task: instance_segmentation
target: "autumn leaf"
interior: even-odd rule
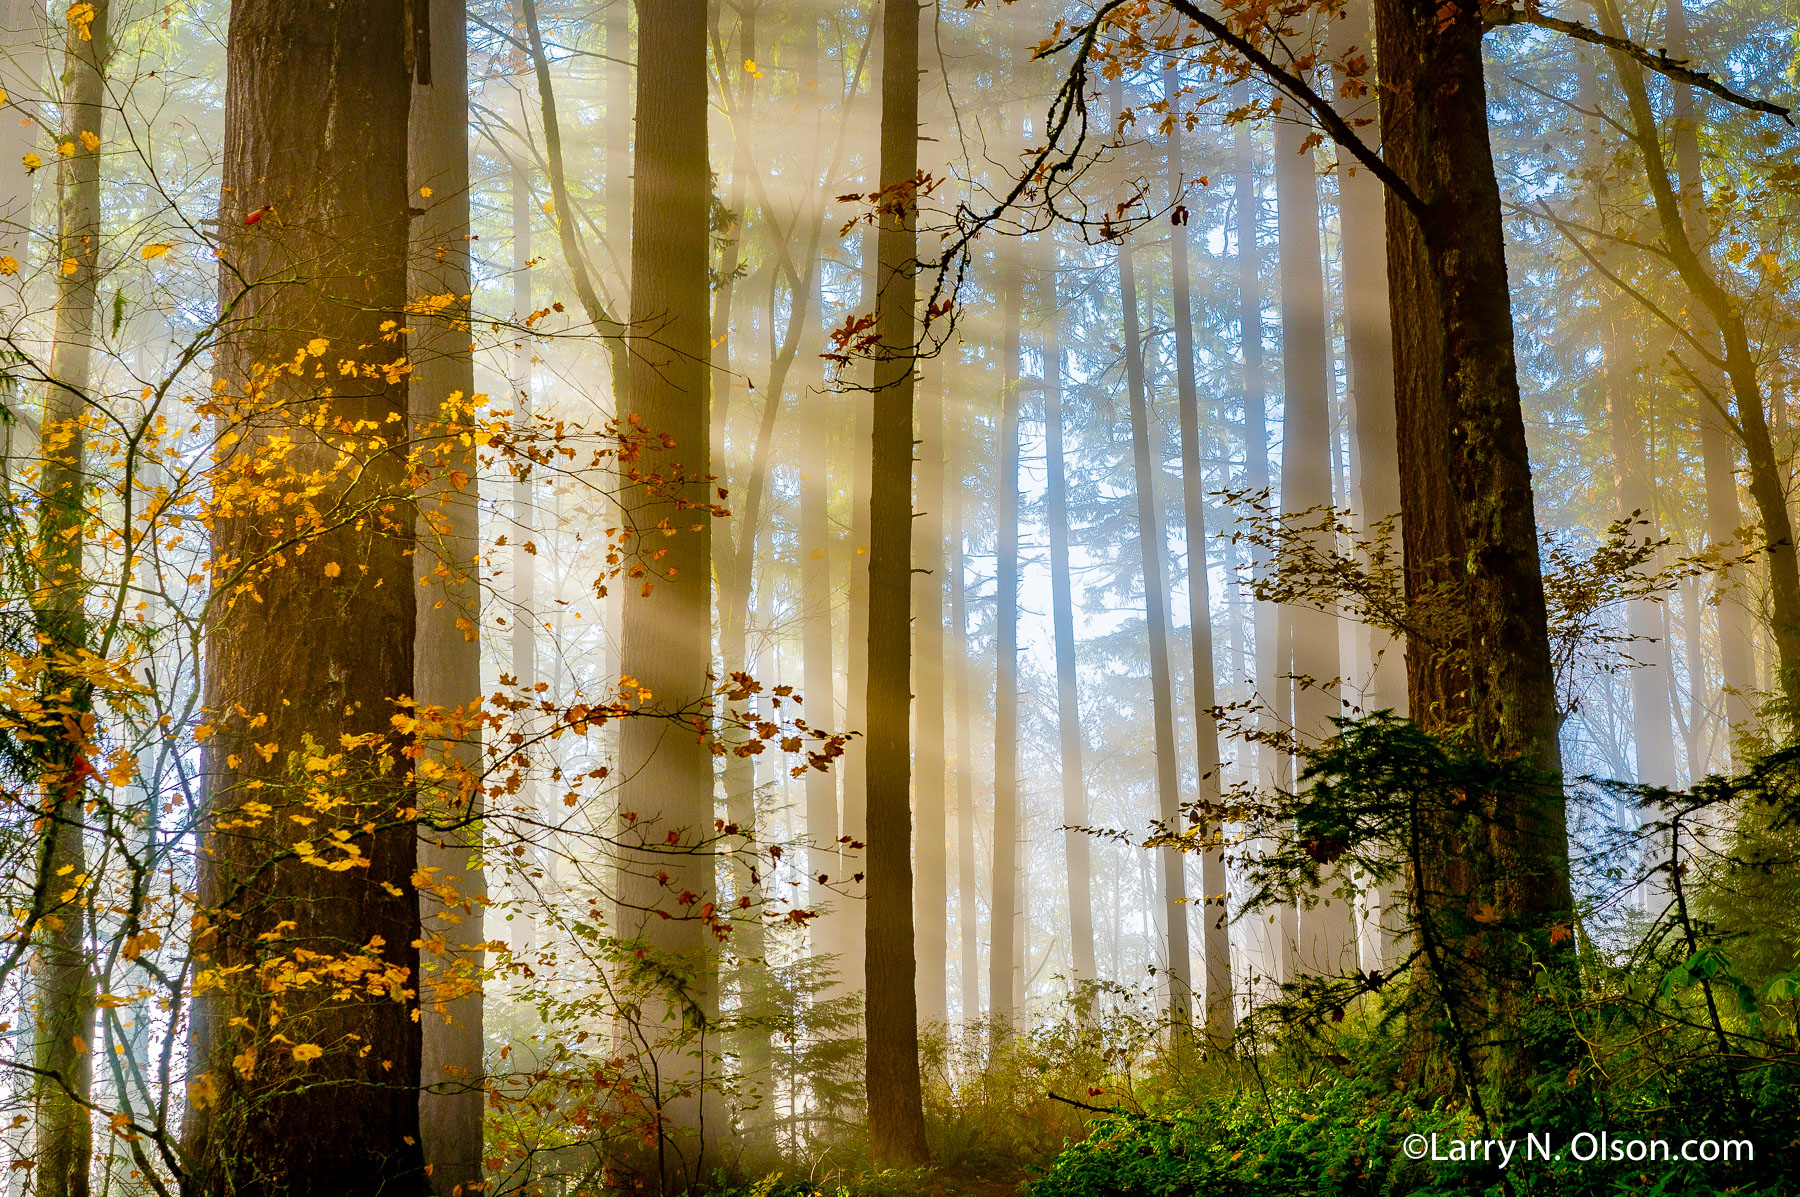
[[[43,160],[39,155],[33,152],[27,152],[22,159],[23,164],[27,169],[28,173],[33,173],[43,166]]]
[[[169,243],[151,243],[144,246],[140,251],[140,257],[145,260],[152,260],[166,255],[174,247]]]
[[[79,267],[79,263],[75,257],[63,258],[61,264],[61,273],[66,276],[75,274]]]
[[[15,274],[18,269],[18,264],[16,259],[10,255],[0,256],[0,275],[9,276]]]
[[[75,27],[82,41],[92,41],[91,25],[95,18],[95,7],[89,3],[76,3],[67,9],[65,15],[68,21]]]
[[[78,135],[84,148],[91,152],[98,150],[101,143],[99,136],[90,131],[84,130]]]
[[[341,572],[341,566],[336,562],[328,562],[324,568],[325,577],[334,578],[340,576]]]
[[[292,1055],[295,1060],[303,1063],[320,1058],[324,1054],[323,1048],[316,1044],[310,1043],[304,1043],[295,1046],[292,1050]]]

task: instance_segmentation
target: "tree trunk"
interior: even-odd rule
[[[1458,977],[1444,994],[1460,1040],[1498,1038],[1516,1031],[1532,992],[1531,954],[1562,965],[1569,949],[1552,947],[1552,930],[1573,920],[1555,688],[1548,643],[1529,464],[1520,407],[1498,190],[1489,146],[1479,9],[1472,4],[1446,9],[1432,0],[1377,0],[1376,15],[1381,68],[1381,125],[1389,162],[1415,201],[1389,191],[1387,216],[1407,600],[1435,602],[1460,615],[1453,644],[1407,646],[1411,715],[1429,730],[1466,733],[1474,746],[1496,759],[1517,758],[1541,771],[1542,784],[1518,788],[1481,812],[1481,825],[1459,829],[1440,822],[1426,828],[1422,866],[1413,879],[1415,908],[1475,913],[1469,902],[1491,903],[1499,917],[1461,949],[1486,952],[1488,973],[1464,987]],[[1520,1098],[1536,1054],[1510,1040],[1482,1061],[1503,1105]],[[1536,951],[1524,956],[1514,946],[1521,935]]]
[[[1223,792],[1217,706],[1205,508],[1206,485],[1202,461],[1202,422],[1196,382],[1189,245],[1185,221],[1171,229],[1173,314],[1176,339],[1175,371],[1179,398],[1185,534],[1188,558],[1188,590],[1199,801],[1222,811]],[[1203,996],[1206,1036],[1217,1046],[1231,1041],[1235,1018],[1231,978],[1227,871],[1223,818],[1208,819],[1205,830],[1210,844],[1202,854],[1201,934],[1205,975]],[[1164,71],[1165,93],[1175,117],[1167,149],[1171,202],[1181,203],[1185,165],[1178,76],[1172,71]]]
[[[874,364],[874,423],[871,449],[867,769],[866,1078],[871,1159],[882,1167],[912,1167],[929,1159],[923,1115],[918,1050],[915,946],[913,928],[910,710],[911,706],[911,617],[915,358],[915,205],[906,204],[897,215],[881,219],[878,238],[877,349]],[[882,190],[905,187],[918,170],[918,78],[920,9],[915,0],[886,0],[884,6],[880,180]]]
[[[1021,282],[1016,244],[1005,238],[996,250],[1002,329],[998,349],[1000,360],[999,474],[996,483],[995,679],[993,860],[989,912],[989,1014],[998,1033],[1009,1032],[1016,1017],[1015,988],[1022,966],[1018,929],[1019,807],[1017,748],[1018,731],[1019,471],[1019,383]]]
[[[1386,254],[1387,237],[1382,184],[1348,154],[1338,155],[1339,222],[1350,429],[1353,446],[1349,492],[1353,526],[1366,540],[1385,520],[1398,519],[1401,506],[1394,391],[1394,364]],[[1403,638],[1365,622],[1357,625],[1359,686],[1364,710],[1408,713]],[[1368,954],[1372,968],[1383,967],[1403,954],[1404,915],[1402,887],[1391,882],[1366,896],[1375,909]],[[1332,24],[1331,54],[1335,62],[1354,50],[1370,51],[1373,33],[1370,0],[1351,0],[1343,19]],[[1336,80],[1336,108],[1347,119],[1373,119],[1376,114],[1375,92],[1352,98],[1343,78]],[[1377,130],[1370,125],[1363,137],[1374,142]]]
[[[510,574],[508,660],[514,687],[527,693],[538,682],[534,487],[529,473],[515,473],[510,487]],[[534,310],[532,222],[534,209],[528,166],[521,160],[512,161],[510,174],[513,235],[511,276],[515,319],[523,321]],[[508,882],[516,907],[507,927],[509,945],[516,959],[527,959],[537,951],[537,901],[531,878],[535,862],[529,857],[515,857],[508,868]],[[531,423],[534,349],[530,340],[522,336],[514,345],[512,369],[516,390],[513,398],[514,426],[523,436]],[[537,802],[537,779],[527,774],[512,804],[535,814]]]
[[[1234,137],[1234,196],[1240,344],[1244,367],[1243,428],[1245,458],[1244,485],[1254,494],[1267,494],[1270,486],[1261,260],[1258,241],[1263,207],[1255,174],[1254,150],[1248,124],[1238,124]],[[1254,605],[1254,682],[1258,696],[1257,717],[1260,731],[1270,734],[1286,724],[1287,692],[1285,639],[1275,604],[1258,600]],[[1257,748],[1257,784],[1283,785],[1287,767],[1286,754],[1266,738]],[[1259,926],[1255,932],[1261,940],[1267,969],[1273,974],[1284,970],[1284,945],[1268,942],[1268,933]],[[1266,576],[1271,564],[1267,547],[1253,544],[1251,568],[1256,577]],[[1249,102],[1247,88],[1238,93],[1238,104]]]
[[[1740,732],[1754,727],[1756,713],[1751,611],[1746,609],[1733,571],[1721,572],[1715,583],[1726,718],[1730,728]],[[1716,544],[1730,544],[1742,522],[1730,422],[1716,404],[1701,396],[1698,401],[1708,538]],[[1684,222],[1701,245],[1710,245],[1713,239],[1706,204],[1691,87],[1672,80],[1672,135]],[[1687,19],[1683,0],[1671,0],[1666,15],[1666,31],[1670,54],[1685,59],[1687,48]],[[1741,755],[1732,747],[1732,759],[1741,763]],[[1733,735],[1726,736],[1730,748]]]
[[[623,493],[629,521],[649,535],[663,520],[673,535],[645,547],[662,553],[643,589],[628,587],[622,611],[622,670],[652,694],[651,705],[676,719],[628,718],[621,729],[619,802],[631,825],[622,854],[620,929],[681,969],[686,979],[682,992],[666,995],[681,1017],[665,1024],[649,1012],[637,1031],[650,1039],[660,1091],[656,1096],[663,1125],[656,1164],[664,1191],[678,1191],[702,1176],[722,1123],[710,1097],[692,1091],[710,1069],[712,1042],[671,1043],[676,1026],[708,1027],[716,1014],[716,950],[714,942],[713,763],[699,706],[708,696],[711,659],[711,531],[709,509],[709,223],[711,192],[707,145],[706,0],[637,0],[638,31],[631,296],[631,327],[658,331],[630,342],[630,402],[643,427],[673,442],[654,468],[665,476],[679,469],[681,508],[634,482]],[[689,1090],[671,1101],[671,1083]]]
[[[87,507],[86,440],[82,422],[89,398],[99,301],[97,264],[103,239],[100,185],[100,147],[84,145],[84,135],[105,137],[105,69],[110,55],[110,5],[102,0],[85,39],[71,26],[65,40],[61,142],[75,147],[57,166],[57,259],[53,345],[42,420],[39,525],[40,593],[34,613],[45,652],[59,656],[87,649],[88,629],[83,603]],[[51,1197],[86,1197],[90,1186],[92,1129],[88,1103],[92,1097],[95,987],[87,946],[91,894],[79,879],[87,876],[85,785],[81,766],[92,751],[69,732],[48,742],[42,764],[44,845],[36,888],[44,911],[32,970],[36,1001],[32,1046],[36,1192]],[[65,723],[85,718],[92,709],[91,683],[53,669],[41,685],[46,709]]]
[[[188,1107],[182,1129],[194,1193],[373,1194],[428,1192],[419,1138],[418,898],[413,888],[418,843],[409,788],[394,774],[371,770],[392,733],[392,701],[414,685],[413,524],[365,518],[307,536],[307,554],[268,560],[266,574],[218,572],[206,648],[205,702],[217,731],[206,743]],[[330,416],[405,435],[407,385],[382,367],[404,352],[384,338],[383,322],[405,320],[410,9],[398,0],[329,7],[240,0],[230,11],[222,197],[220,306],[231,314],[214,368],[221,403],[242,404],[253,385],[269,389],[233,427],[244,439],[216,468],[225,478],[271,443],[291,438],[290,462],[331,476],[318,508],[398,503],[407,486],[402,455],[360,444],[354,481],[335,468],[342,438],[300,422],[313,410],[314,382],[304,374],[254,378],[258,367],[295,360],[313,338],[329,343],[321,356],[367,368],[337,377]],[[343,805],[296,823],[305,790],[290,783],[303,755],[363,735],[374,746],[343,751],[355,779]],[[393,992],[338,1001],[331,985],[281,987],[282,968],[303,951],[392,975]],[[289,528],[287,520],[223,508],[212,525],[213,561],[258,565]],[[310,863],[299,844],[340,838],[368,867],[337,872]],[[278,1002],[285,1042],[266,1038]],[[317,1059],[289,1053],[287,1043],[321,1048]]]
[[[1180,800],[1174,724],[1165,563],[1167,549],[1160,532],[1155,482],[1158,472],[1152,447],[1135,271],[1131,247],[1122,239],[1117,248],[1123,312],[1123,334],[1128,380],[1130,420],[1149,643],[1156,763],[1157,819],[1170,830],[1180,829]],[[1177,1034],[1191,1026],[1191,953],[1187,928],[1185,856],[1174,848],[1160,851],[1162,872],[1161,899],[1167,945],[1168,1013]]]
[[[1720,340],[1729,395],[1707,392],[1702,401],[1732,408],[1731,426],[1745,451],[1749,490],[1761,521],[1763,546],[1768,558],[1771,635],[1777,661],[1776,682],[1789,722],[1800,716],[1800,562],[1784,479],[1768,421],[1768,409],[1741,304],[1720,280],[1705,242],[1697,244],[1688,222],[1699,215],[1701,198],[1696,149],[1692,199],[1675,193],[1640,66],[1627,56],[1609,50],[1631,114],[1632,135],[1643,158],[1663,243],[1686,288],[1705,312]],[[1601,31],[1622,37],[1622,24],[1613,0],[1598,0]]]
[[[466,3],[440,0],[429,8],[429,47],[412,89],[409,149],[412,203],[424,210],[413,227],[408,295],[455,297],[440,312],[414,315],[409,402],[416,430],[437,426],[433,482],[421,493],[418,538],[413,697],[421,704],[456,709],[480,699],[478,540],[479,498],[476,455],[449,427],[469,421],[450,401],[472,397],[475,383],[469,342],[470,246],[470,188]],[[420,829],[419,863],[443,889],[420,894],[420,914],[427,944],[440,936],[444,947],[422,957],[421,1139],[433,1189],[442,1197],[472,1190],[482,1177],[484,1105],[482,995],[479,982],[486,886],[474,820],[481,814],[480,788],[438,794],[425,808],[444,830]],[[452,774],[472,778],[481,770],[480,744],[460,746]],[[468,478],[460,487],[450,476],[455,471]]]
[[[1057,249],[1054,239],[1045,233],[1043,241],[1046,261],[1041,277],[1047,294],[1043,351],[1047,489],[1046,500],[1052,582],[1052,609],[1058,696],[1059,756],[1064,825],[1071,828],[1088,826],[1089,820],[1083,764],[1069,544],[1070,540],[1066,469],[1064,456],[1061,312],[1057,297]],[[1076,982],[1096,980],[1089,841],[1085,832],[1064,831],[1073,977]]]
[[[950,579],[950,646],[951,698],[956,714],[956,740],[955,755],[960,963],[959,973],[961,1017],[965,1024],[972,1024],[980,1018],[977,851],[975,834],[974,763],[974,736],[967,636],[967,598],[964,552],[964,484],[963,451],[968,442],[966,408],[957,406],[948,445]]]
[[[914,627],[917,635],[915,670],[917,736],[915,798],[917,817],[917,869],[916,934],[919,965],[918,998],[921,1023],[947,1023],[948,906],[945,699],[944,518],[945,484],[944,406],[946,387],[941,363],[926,389],[920,419],[918,499],[920,541],[914,553]]]
[[[1311,149],[1301,149],[1312,126],[1297,115],[1276,123],[1275,149],[1284,387],[1281,504],[1284,519],[1302,525],[1315,521],[1333,505],[1331,388],[1317,182]],[[1316,745],[1335,733],[1331,719],[1340,715],[1338,626],[1335,612],[1298,602],[1284,611],[1290,630],[1294,731],[1303,744]],[[1324,871],[1312,905],[1299,910],[1298,967],[1315,975],[1334,976],[1357,970],[1358,961],[1350,905],[1333,892],[1341,882],[1334,871]],[[1304,534],[1316,551],[1329,552],[1334,548],[1318,534]]]

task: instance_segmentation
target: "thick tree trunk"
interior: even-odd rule
[[[917,743],[915,789],[917,895],[915,917],[919,977],[917,988],[921,1023],[943,1023],[948,1020],[947,975],[948,927],[947,829],[944,649],[944,516],[945,486],[944,406],[946,389],[941,364],[925,389],[919,423],[919,542],[914,551],[914,606]]]
[[[1303,525],[1315,521],[1333,505],[1331,387],[1317,182],[1312,152],[1301,148],[1312,125],[1296,117],[1276,123],[1275,150],[1284,384],[1281,507],[1285,519]],[[1317,745],[1336,731],[1330,720],[1343,712],[1339,697],[1339,638],[1336,614],[1307,603],[1290,604],[1284,613],[1290,628],[1290,669],[1293,676],[1293,727],[1302,744]],[[1326,872],[1313,906],[1299,910],[1300,937],[1294,949],[1300,969],[1329,977],[1356,970],[1358,963],[1350,904],[1332,892],[1340,883],[1334,872]],[[1316,549],[1328,552],[1333,547],[1308,534]]]
[[[1560,964],[1569,950],[1552,947],[1552,930],[1573,920],[1555,689],[1548,642],[1529,466],[1519,397],[1498,190],[1489,146],[1479,9],[1471,3],[1445,7],[1432,0],[1377,0],[1376,15],[1381,67],[1381,125],[1389,162],[1413,198],[1388,192],[1389,269],[1395,351],[1406,590],[1410,602],[1434,604],[1457,621],[1452,643],[1407,646],[1411,714],[1428,729],[1466,735],[1475,747],[1495,758],[1516,758],[1540,771],[1541,783],[1512,789],[1480,812],[1480,823],[1428,820],[1412,902],[1431,922],[1441,913],[1485,916],[1461,951],[1484,954],[1479,978],[1437,972],[1457,1040],[1496,1045],[1481,1060],[1503,1103],[1519,1099],[1536,1057],[1527,1046],[1512,1040],[1531,996],[1533,956]],[[1476,905],[1492,904],[1497,921]]]
[[[709,463],[709,221],[711,192],[707,149],[706,0],[637,0],[636,156],[634,164],[631,326],[657,333],[630,341],[630,404],[644,427],[674,442],[656,465],[665,476],[679,468],[684,508],[654,497],[639,483],[624,491],[628,517],[660,553],[645,591],[628,586],[622,613],[622,671],[651,693],[650,705],[677,719],[626,719],[620,735],[620,806],[633,819],[622,860],[620,928],[680,968],[687,979],[681,994],[669,994],[682,1016],[667,1023],[648,1011],[639,1032],[650,1039],[661,1091],[656,1096],[663,1124],[656,1161],[664,1191],[678,1191],[701,1176],[722,1124],[710,1098],[690,1091],[713,1065],[707,1055],[717,1043],[671,1044],[667,1038],[676,1026],[709,1026],[716,1013],[716,952],[713,915],[713,762],[699,705],[708,695],[711,658],[711,547]],[[689,1095],[669,1100],[671,1084],[690,1086]],[[663,538],[655,529],[664,522],[673,535]]]
[[[1188,599],[1194,691],[1194,720],[1200,802],[1220,808],[1223,796],[1216,689],[1205,510],[1206,487],[1201,454],[1203,432],[1195,370],[1190,253],[1185,222],[1171,229],[1173,318],[1176,337],[1175,371],[1178,389],[1185,532],[1188,560]],[[1223,821],[1215,817],[1204,824],[1209,843],[1202,855],[1201,931],[1204,974],[1203,1006],[1207,1038],[1219,1046],[1231,1041],[1235,1017],[1230,962],[1228,892]],[[1164,74],[1165,94],[1176,116],[1167,150],[1172,201],[1180,203],[1185,167],[1178,76],[1170,70]]]
[[[871,1159],[885,1167],[914,1167],[929,1158],[923,1114],[918,1049],[915,949],[913,927],[910,710],[911,706],[911,604],[915,359],[915,207],[907,203],[899,214],[881,219],[878,242],[878,290],[870,508],[867,779],[868,861],[866,912],[866,1078]],[[905,186],[918,170],[918,78],[920,10],[916,0],[885,0],[879,181],[883,190]]]
[[[1089,825],[1083,760],[1069,548],[1070,538],[1062,406],[1063,400],[1061,329],[1061,310],[1057,298],[1057,249],[1054,239],[1046,234],[1043,239],[1046,260],[1040,276],[1047,300],[1044,306],[1045,329],[1043,346],[1047,492],[1046,497],[1052,589],[1052,615],[1058,695],[1059,758],[1064,826],[1074,828]],[[1071,830],[1064,833],[1073,979],[1078,982],[1096,980],[1089,839],[1085,833]]]
[[[409,398],[415,430],[442,429],[427,445],[435,480],[421,495],[414,568],[417,576],[413,697],[421,704],[455,709],[469,706],[482,696],[478,634],[481,617],[477,571],[479,499],[476,454],[450,428],[469,421],[451,402],[472,396],[475,384],[470,342],[470,189],[466,4],[441,0],[430,6],[428,54],[412,88],[409,148],[412,202],[424,211],[413,224],[408,296],[454,296],[439,312],[414,315]],[[421,1139],[434,1191],[444,1197],[482,1180],[484,1098],[482,996],[479,981],[486,885],[474,821],[481,813],[480,786],[426,796],[425,811],[443,830],[420,829],[419,863],[443,889],[420,894],[420,916],[427,944],[441,938],[444,950],[427,952],[421,959],[422,1061],[420,1108]],[[478,742],[457,749],[457,774],[472,780],[482,767]],[[459,487],[450,476],[457,471],[468,479]]]
[[[989,1014],[998,1032],[1009,1030],[1015,1020],[1015,985],[1022,965],[1018,931],[1019,805],[1017,752],[1018,718],[1019,487],[1018,483],[1020,403],[1019,382],[1021,283],[1016,246],[1005,241],[997,248],[998,296],[1003,326],[998,347],[1001,380],[996,508],[994,799],[991,887],[989,910]]]
[[[1172,831],[1180,828],[1180,801],[1167,608],[1166,545],[1161,534],[1155,482],[1159,472],[1152,446],[1135,269],[1130,245],[1122,240],[1117,248],[1128,382],[1130,423],[1148,631],[1155,748],[1157,819]],[[1171,1023],[1178,1034],[1192,1025],[1191,952],[1187,926],[1185,856],[1174,848],[1160,850],[1162,874],[1160,899],[1167,950],[1164,966],[1168,978],[1167,1007]]]
[[[419,1131],[417,832],[409,812],[415,798],[394,773],[362,773],[379,747],[344,752],[353,776],[342,807],[304,811],[291,773],[307,750],[337,753],[343,736],[389,741],[393,700],[413,687],[415,606],[410,518],[362,520],[308,536],[307,554],[270,562],[265,576],[220,575],[207,640],[205,701],[217,733],[207,740],[195,952],[199,959],[189,1053],[189,1099],[183,1130],[193,1192],[357,1195],[427,1192]],[[410,9],[398,0],[329,7],[242,0],[231,7],[221,212],[221,305],[232,313],[214,370],[222,401],[239,404],[255,385],[270,388],[241,423],[237,454],[253,455],[291,436],[293,465],[333,473],[340,437],[299,423],[271,398],[310,412],[316,385],[306,373],[255,379],[258,368],[294,360],[314,337],[329,344],[320,356],[368,368],[335,377],[330,416],[405,436],[407,386],[383,367],[404,353],[384,337],[383,322],[405,319]],[[391,991],[340,1002],[331,985],[281,987],[282,968],[303,951],[362,963],[393,978]],[[361,444],[353,482],[339,472],[315,505],[393,503],[406,485],[401,454]],[[213,560],[256,562],[286,530],[286,522],[225,509],[212,525]],[[309,863],[304,849],[336,831],[368,867],[336,872]],[[266,1038],[277,1002],[285,1042]],[[319,1058],[290,1054],[286,1043],[319,1047]]]

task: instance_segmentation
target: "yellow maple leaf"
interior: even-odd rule
[[[79,269],[79,264],[76,258],[70,257],[63,259],[61,263],[61,273],[64,275],[73,275]]]
[[[22,159],[23,165],[27,168],[28,172],[34,172],[43,165],[43,161],[39,155],[33,152],[27,152]]]
[[[341,575],[341,568],[339,564],[335,562],[328,562],[323,569],[326,577],[335,578]]]
[[[18,264],[16,259],[10,255],[0,256],[0,275],[10,276],[16,273],[18,269]]]
[[[98,150],[101,143],[100,137],[91,131],[83,130],[79,135],[82,146],[91,152]]]
[[[59,144],[57,148],[57,152],[64,157],[72,157],[75,151],[74,143],[71,141],[66,141]]]
[[[66,10],[66,17],[76,28],[82,41],[92,41],[91,25],[95,18],[95,9],[91,3],[75,3]]]
[[[423,186],[419,188],[419,195],[423,198],[430,198],[433,194],[433,189],[428,186]]]
[[[169,243],[151,243],[144,246],[140,251],[141,259],[150,260],[166,255],[174,247]]]
[[[303,1063],[319,1058],[324,1054],[323,1048],[316,1044],[310,1043],[304,1043],[295,1046],[292,1050],[293,1059]]]

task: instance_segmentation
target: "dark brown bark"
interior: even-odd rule
[[[877,328],[880,338],[874,364],[874,416],[871,452],[867,732],[866,1079],[871,1159],[884,1167],[910,1167],[928,1160],[919,1071],[913,906],[910,730],[914,400],[916,208],[908,203],[897,216],[883,217],[879,226]],[[920,8],[915,0],[884,0],[880,180],[883,190],[909,183],[918,170],[918,76]]]
[[[420,915],[427,942],[440,935],[446,950],[422,956],[421,1140],[434,1191],[445,1197],[482,1180],[483,1036],[481,989],[473,979],[481,966],[486,885],[478,837],[466,821],[480,816],[480,788],[465,797],[459,792],[423,795],[425,812],[442,830],[420,829],[419,864],[456,895],[421,894]],[[455,298],[439,312],[413,315],[409,398],[415,430],[446,424],[446,401],[474,394],[474,370],[470,346],[469,137],[466,6],[461,0],[436,0],[429,7],[430,79],[412,87],[409,156],[412,196],[422,213],[413,223],[408,288],[410,297],[449,295]],[[434,465],[433,481],[422,493],[415,572],[425,584],[417,588],[413,698],[422,704],[458,709],[482,697],[478,635],[481,616],[477,572],[479,492],[474,448],[441,433],[425,446]],[[455,752],[459,767],[471,777],[481,768],[479,745],[472,743]],[[468,479],[460,488],[450,476],[458,470]]]
[[[207,742],[188,1108],[183,1131],[194,1193],[339,1194],[426,1193],[419,1129],[420,1028],[415,1019],[418,958],[417,840],[408,789],[394,773],[353,777],[341,808],[305,812],[290,773],[309,742],[334,752],[344,735],[389,735],[392,700],[412,689],[415,621],[411,511],[325,530],[259,580],[218,579],[208,630],[204,697],[217,731]],[[221,303],[233,316],[216,359],[215,382],[228,399],[245,397],[255,367],[292,360],[311,337],[328,340],[330,357],[372,366],[369,375],[335,378],[331,415],[404,433],[408,390],[378,368],[404,352],[383,337],[382,321],[405,319],[409,6],[397,0],[325,7],[247,0],[231,7],[222,194]],[[364,955],[397,978],[396,992],[336,1002],[332,985],[273,991],[280,961],[304,949],[331,959]],[[405,484],[400,453],[374,451],[354,479],[338,476],[316,502],[324,509],[393,501]],[[293,435],[298,466],[328,469],[337,456],[330,436],[293,423],[278,409],[252,418],[236,451],[253,454],[272,437]],[[256,560],[282,531],[265,517],[226,512],[212,527],[214,561]],[[296,842],[345,832],[369,867],[329,872],[292,853]],[[272,398],[309,405],[316,385],[305,373],[271,380]],[[294,1060],[265,1030],[275,1002],[288,1043],[320,1045],[323,1057]],[[252,798],[274,807],[268,819],[226,830]]]
[[[1276,124],[1275,152],[1284,380],[1281,506],[1284,517],[1304,526],[1333,505],[1331,387],[1317,181],[1312,152],[1301,148],[1312,125],[1298,114]],[[1290,668],[1293,678],[1293,729],[1303,744],[1316,745],[1335,732],[1330,720],[1340,714],[1338,630],[1335,613],[1309,603],[1293,603],[1284,611],[1290,630]],[[1298,911],[1297,963],[1307,972],[1338,976],[1358,966],[1349,904],[1333,893],[1339,879],[1327,872],[1312,905]],[[1318,534],[1307,534],[1318,550],[1331,551]]]
[[[654,498],[635,483],[623,494],[628,520],[662,555],[647,593],[628,585],[623,605],[622,670],[651,692],[653,707],[676,720],[637,718],[625,721],[620,734],[620,808],[637,816],[622,859],[620,928],[681,968],[688,979],[679,1000],[684,1017],[666,1024],[650,1013],[639,1030],[651,1037],[660,1084],[697,1084],[711,1064],[694,1046],[663,1047],[663,1027],[710,1022],[716,1011],[716,945],[704,915],[713,903],[713,756],[702,739],[711,653],[711,547],[709,463],[709,175],[707,139],[706,0],[637,0],[636,155],[634,165],[629,408],[645,427],[674,441],[658,464],[665,475],[679,469],[686,508]],[[701,1175],[721,1123],[710,1099],[694,1094],[669,1102],[664,1091],[658,1166],[664,1191],[678,1191]]]
[[[1069,552],[1070,536],[1063,426],[1062,346],[1060,341],[1061,309],[1057,301],[1057,250],[1053,238],[1044,236],[1045,261],[1039,283],[1045,289],[1043,350],[1047,488],[1046,499],[1052,587],[1052,613],[1058,695],[1059,758],[1064,827],[1077,828],[1089,826],[1077,677],[1076,645]],[[1096,980],[1089,840],[1084,832],[1069,830],[1064,833],[1067,890],[1070,915],[1071,965],[1076,982]]]
[[[996,510],[994,800],[989,939],[989,1014],[998,1031],[1007,1031],[1016,1017],[1015,995],[1023,965],[1018,922],[1020,823],[1017,752],[1018,717],[1019,467],[1019,382],[1021,282],[1016,245],[1005,239],[996,250],[1002,329],[998,349],[1001,379]]]
[[[1218,810],[1223,798],[1214,655],[1207,548],[1206,487],[1201,455],[1202,421],[1195,370],[1190,251],[1185,223],[1171,229],[1173,318],[1176,337],[1176,374],[1179,408],[1185,537],[1188,557],[1188,607],[1193,675],[1197,768],[1199,801]],[[1224,854],[1224,824],[1216,817],[1203,825],[1210,844],[1202,853],[1201,933],[1204,975],[1203,1004],[1206,1036],[1220,1046],[1232,1039],[1234,1021],[1227,900],[1229,885]],[[1173,124],[1167,149],[1171,196],[1177,203],[1184,180],[1183,126],[1179,119]],[[1171,70],[1164,75],[1165,94],[1172,106],[1179,105],[1179,79]]]
[[[1555,964],[1564,960],[1549,943],[1551,929],[1572,919],[1557,713],[1538,554],[1531,479],[1519,397],[1499,200],[1488,135],[1479,10],[1472,4],[1440,5],[1431,0],[1377,0],[1376,15],[1381,77],[1381,126],[1389,163],[1416,201],[1390,190],[1387,214],[1407,598],[1455,623],[1448,644],[1407,644],[1410,712],[1427,729],[1467,736],[1474,747],[1495,758],[1516,758],[1540,771],[1541,783],[1519,787],[1490,804],[1474,827],[1426,826],[1412,902],[1426,913],[1492,902],[1509,936],[1524,936]],[[1444,994],[1459,1033],[1493,1045],[1514,1033],[1530,997],[1531,973],[1511,940],[1488,945],[1480,978],[1449,977]],[[1521,1044],[1508,1042],[1485,1055],[1485,1069],[1503,1102],[1520,1098],[1535,1056]]]

